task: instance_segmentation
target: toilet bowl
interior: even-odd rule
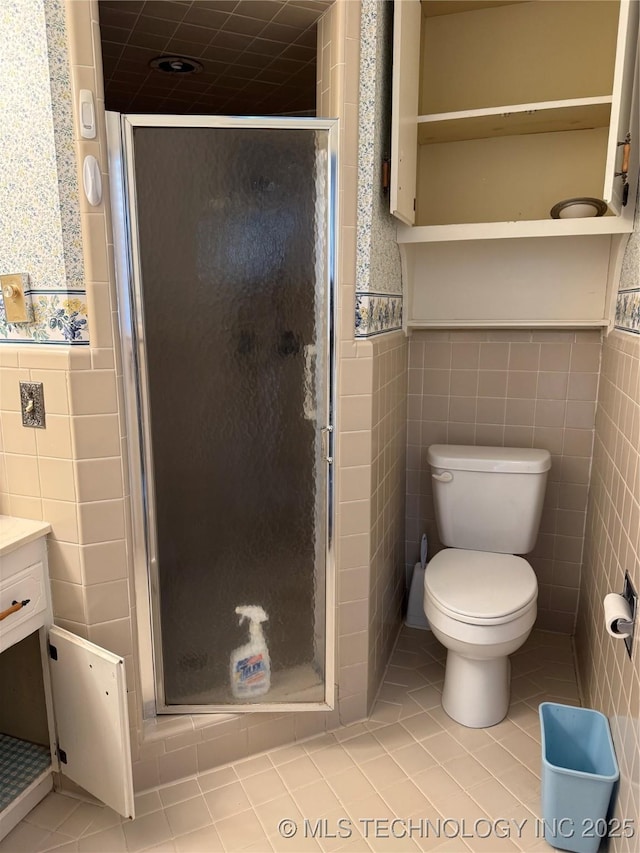
[[[431,467],[436,518],[441,541],[446,547],[429,562],[424,578],[424,610],[434,635],[448,649],[442,700],[444,711],[462,725],[476,728],[494,726],[506,716],[510,698],[510,665],[508,657],[524,643],[534,624],[537,611],[537,579],[529,563],[518,554],[528,553],[535,545],[551,456],[547,451],[528,448],[501,448],[447,445],[432,445],[428,451],[428,460]]]
[[[448,649],[442,701],[444,712],[467,727],[489,727],[501,721],[507,713],[510,695],[510,669],[508,657],[524,643],[534,624],[537,611],[537,584],[535,575],[529,564],[522,558],[505,554],[454,549],[444,549],[433,558],[425,575],[424,609],[435,637]]]

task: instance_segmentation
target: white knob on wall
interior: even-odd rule
[[[100,204],[102,197],[102,182],[99,164],[94,155],[89,155],[84,158],[83,165],[83,184],[85,195],[89,203],[93,206]]]

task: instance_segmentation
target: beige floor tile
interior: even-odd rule
[[[413,778],[413,782],[442,815],[446,816],[447,805],[453,797],[457,796],[464,791],[451,776],[441,767],[433,767],[417,775]]]
[[[361,721],[343,727],[333,732],[334,737],[336,741],[341,743],[345,741],[358,736],[367,732],[366,721]]]
[[[454,779],[460,786],[466,790],[479,783],[491,779],[491,775],[487,769],[470,754],[466,753],[443,763],[444,768]]]
[[[354,830],[364,837],[372,830],[374,820],[389,821],[396,817],[395,811],[385,800],[382,795],[374,794],[370,796],[350,803],[345,806],[343,811],[347,814],[352,823]]]
[[[427,710],[434,708],[440,707],[442,698],[442,694],[440,690],[433,685],[429,684],[416,690],[410,691],[408,695],[423,708]]]
[[[500,779],[503,785],[509,790],[524,804],[537,801],[539,797],[540,787],[540,781],[532,772],[522,765],[516,765],[501,774]]]
[[[410,779],[406,779],[385,789],[380,793],[386,803],[393,809],[397,817],[402,818],[410,814],[427,812],[430,804],[422,791]]]
[[[273,767],[269,770],[243,779],[242,784],[252,806],[255,806],[286,794],[287,790],[277,771]]]
[[[212,819],[203,796],[199,794],[197,797],[169,806],[164,811],[173,837],[183,835],[191,831],[205,827],[212,824]]]
[[[385,749],[372,733],[368,732],[353,739],[344,742],[343,746],[345,750],[355,763],[358,764],[374,759],[385,753]]]
[[[415,740],[421,741],[436,734],[442,730],[430,714],[426,712],[421,712],[401,721],[401,725],[410,733]]]
[[[358,808],[363,800],[353,806],[348,807],[341,807],[333,811],[309,827],[307,832],[313,836],[325,853],[334,853],[344,847],[345,843],[355,837],[361,837],[359,832],[358,819],[352,815],[351,808]]]
[[[38,853],[47,849],[67,853],[153,853],[286,853],[323,853],[419,850],[458,853],[531,853],[548,850],[534,816],[539,812],[540,733],[537,707],[542,699],[570,704],[578,701],[569,639],[535,631],[521,652],[513,657],[514,697],[507,719],[486,730],[464,728],[447,716],[439,701],[444,651],[428,633],[404,629],[372,717],[339,730],[137,795],[135,821],[124,821],[111,809],[65,797],[62,793],[51,794],[0,845],[0,853]],[[408,820],[446,820],[477,823],[478,829],[465,838],[406,831]],[[496,830],[485,838],[489,820],[508,820],[510,832],[503,839]],[[281,820],[295,821],[296,835],[287,839],[278,831]],[[342,819],[352,832],[340,837],[335,831]],[[365,838],[363,819],[378,820],[377,828],[370,824]],[[532,696],[538,686],[546,692]]]
[[[224,846],[227,851],[241,850],[251,844],[267,842],[267,837],[258,819],[253,810],[247,810],[215,822],[215,827]]]
[[[76,800],[72,800],[77,806],[60,825],[57,829],[62,833],[77,838],[85,834],[98,831],[106,827],[102,825],[105,811],[111,821],[111,825],[116,825],[121,822],[120,818],[114,812],[101,806],[90,803],[80,802]],[[155,795],[159,803],[157,791]]]
[[[394,723],[375,730],[374,735],[375,737],[387,751],[391,752],[404,746],[417,742],[401,723]]]
[[[323,778],[320,772],[309,756],[305,753],[304,755],[292,761],[278,766],[278,772],[285,786],[289,790],[294,790],[304,785],[310,784]]]
[[[78,840],[74,840],[50,849],[55,850],[55,853],[77,853],[78,849]],[[43,848],[44,851],[47,848]]]
[[[269,758],[265,755],[255,757],[238,762],[234,764],[235,771],[239,778],[243,779],[253,775],[273,769],[273,765]]]
[[[445,731],[433,735],[422,741],[422,745],[439,763],[443,764],[455,758],[466,754],[466,750],[452,735]]]
[[[377,758],[362,765],[360,769],[376,790],[381,791],[406,779],[408,775],[392,757],[396,753],[389,754],[385,753]]]
[[[416,743],[418,744],[405,746],[391,752],[390,755],[393,759],[402,769],[406,775],[410,778],[424,771],[438,762],[424,749],[422,743]]]
[[[166,807],[201,795],[200,787],[196,779],[189,779],[175,784],[171,784],[159,789],[158,793],[162,806]],[[156,809],[147,809],[147,811],[153,811]],[[137,809],[135,814],[138,815]]]
[[[87,835],[80,838],[78,844],[78,849],[79,853],[105,853],[106,850],[110,853],[119,853],[127,850],[124,833],[121,825],[117,825],[93,834]],[[151,837],[149,844],[154,843]]]
[[[295,801],[303,817],[308,818],[315,818],[324,816],[329,812],[336,809],[340,804],[338,798],[334,792],[323,779],[310,785],[297,789],[292,793]],[[330,779],[336,778],[332,776]]]
[[[214,822],[220,820],[241,812],[245,811],[252,806],[240,782],[238,781],[206,793],[205,792],[204,797]]]
[[[29,823],[44,829],[51,831],[58,829],[65,820],[69,818],[79,805],[79,801],[70,798],[54,792],[52,792],[43,800],[27,815],[26,820]]]
[[[234,782],[237,782],[238,778],[233,767],[224,767],[207,772],[199,775],[197,780],[201,790],[204,793],[229,785]]]
[[[311,759],[322,775],[326,778],[337,773],[353,768],[356,765],[350,755],[340,746],[336,744],[330,748],[315,752],[310,753]]]
[[[402,710],[402,705],[378,700],[369,718],[371,721],[383,724],[389,724],[399,721]]]
[[[335,794],[342,803],[353,802],[370,796],[375,793],[375,789],[358,767],[354,768],[333,776],[329,777],[328,782]]]
[[[516,808],[521,808],[520,801],[495,778],[491,777],[468,789],[468,793],[488,815],[498,818],[510,818]]]
[[[304,818],[293,798],[288,794],[275,800],[256,806],[254,810],[258,817],[268,837],[270,837],[278,834],[278,826],[281,820],[293,820],[299,825],[303,822]]]
[[[68,836],[56,831],[53,831],[48,833],[48,834],[41,844],[37,847],[38,853],[51,850],[55,850],[62,846],[66,846],[69,844],[77,843],[77,839],[73,839]]]
[[[155,812],[122,824],[122,829],[126,842],[128,852],[135,853],[147,847],[166,841],[172,837],[172,832],[167,819],[166,812]]]
[[[154,790],[138,794],[135,798],[135,811],[136,817],[140,817],[146,814],[163,809],[163,801],[158,790]],[[200,794],[199,787],[196,782],[196,793]]]

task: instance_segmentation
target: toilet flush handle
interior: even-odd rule
[[[435,473],[432,474],[432,478],[437,481],[447,483],[453,481],[453,475],[449,471],[445,471],[439,474]]]

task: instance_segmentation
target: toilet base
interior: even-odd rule
[[[495,725],[505,718],[508,710],[510,697],[510,662],[508,656],[486,659],[470,659],[448,649],[442,700],[442,707],[451,718],[465,726],[475,728],[483,728]]]

